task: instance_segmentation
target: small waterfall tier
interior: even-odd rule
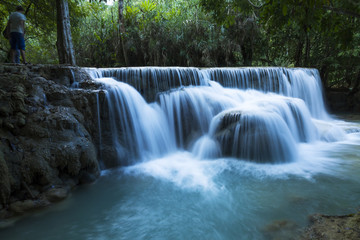
[[[299,144],[317,141],[338,141],[344,137],[343,131],[330,122],[324,106],[321,84],[318,71],[314,69],[260,68],[216,68],[208,69],[186,68],[143,67],[139,68],[97,69],[89,68],[87,70],[94,80],[100,83],[105,92],[105,101],[99,106],[99,126],[102,145],[98,151],[105,151],[100,156],[106,156],[104,166],[123,165],[130,165],[140,161],[156,158],[179,151],[192,152],[195,158],[206,159],[228,157],[260,163],[285,163],[297,160]]]
[[[328,118],[324,106],[322,88],[318,71],[316,69],[286,68],[278,68],[270,67],[268,68],[214,68],[205,70],[209,77],[211,79],[220,83],[223,87],[227,87],[243,89],[255,89],[264,92],[272,92],[286,96],[294,97],[303,99],[306,103],[314,118]]]
[[[196,68],[170,67],[165,68],[163,67],[133,67],[129,68],[106,68],[100,69],[92,68],[86,69],[92,78],[105,78],[103,77],[113,78],[118,81],[126,83],[132,86],[148,101],[152,101],[156,98],[156,93],[165,91],[182,86],[197,85],[206,85],[208,81],[205,81],[201,72]]]

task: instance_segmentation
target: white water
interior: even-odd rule
[[[107,105],[101,107],[108,109],[112,143],[116,150],[120,165],[127,165],[172,154],[179,150],[194,151],[193,155],[199,158],[211,157],[233,157],[258,162],[286,163],[298,160],[298,147],[301,142],[311,143],[318,141],[336,141],[344,139],[345,131],[333,124],[324,107],[320,80],[316,70],[306,69],[263,68],[235,69],[207,69],[203,70],[180,68],[132,68],[128,69],[88,69],[89,73],[100,83],[104,84],[107,94]],[[157,92],[157,102],[148,103],[136,89],[140,91],[149,86],[156,86],[156,91],[167,85],[163,92]],[[231,88],[221,86],[218,82],[212,81],[213,78]],[[121,81],[131,83],[133,87]],[[181,86],[176,89],[171,86]]]
[[[122,80],[118,75],[101,76],[109,70],[89,70],[106,89],[107,104],[99,107],[108,107],[112,142],[116,148],[119,163],[128,166],[110,170],[104,170],[101,178],[93,185],[82,188],[75,192],[71,198],[49,211],[34,215],[15,224],[13,228],[0,230],[0,239],[227,239],[290,239],[299,234],[299,230],[307,224],[308,215],[316,213],[333,214],[348,214],[360,206],[360,143],[359,124],[332,119],[325,110],[317,71],[304,69],[212,69],[202,70],[192,69],[184,76],[197,76],[198,81],[180,81],[185,68],[173,68],[171,74],[160,68],[130,69],[130,73],[142,74],[141,81],[170,88],[158,93],[156,102],[146,102],[137,89],[143,89],[141,84],[131,86],[113,79]],[[223,128],[222,123],[234,126],[228,131],[218,133]],[[165,79],[170,84],[156,83],[156,79]],[[287,223],[282,227],[277,228],[277,220]],[[215,74],[228,76],[220,81]],[[225,157],[224,141],[229,150]],[[174,77],[167,80],[163,75]],[[261,76],[261,81],[253,76]]]
[[[318,142],[314,144],[300,144],[299,161],[285,164],[258,164],[231,158],[201,159],[194,157],[190,152],[178,152],[164,157],[122,168],[104,171],[102,176],[95,184],[83,187],[73,192],[71,197],[47,210],[30,216],[15,223],[12,228],[0,229],[0,238],[6,240],[49,239],[174,239],[178,240],[187,239],[292,239],[300,234],[300,230],[308,224],[308,215],[316,213],[331,214],[348,214],[355,211],[360,204],[359,174],[360,136],[357,132],[347,136],[347,140],[340,142]]]

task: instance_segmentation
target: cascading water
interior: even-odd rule
[[[181,86],[194,85],[206,85],[207,82],[197,68],[184,68],[176,67],[168,68],[154,67],[150,68],[146,67],[139,67],[137,68],[118,68],[98,69],[92,68],[86,69],[92,78],[97,78],[110,77],[133,86],[138,92],[142,94],[145,99],[152,101],[155,99],[157,93]]]
[[[335,136],[324,136],[327,132],[318,130],[314,119],[318,119],[317,123],[330,119],[325,110],[322,96],[321,85],[317,70],[311,69],[255,68],[224,69],[218,68],[210,69],[182,68],[155,68],[86,69],[96,81],[105,85],[107,93],[107,106],[102,107],[107,109],[110,135],[120,165],[129,165],[141,160],[159,157],[181,150],[194,151],[194,155],[200,158],[215,156],[231,157],[263,163],[278,163],[291,162],[297,159],[298,143],[309,142],[325,139],[337,140]],[[140,92],[155,98],[150,104],[145,101]],[[340,133],[339,140],[344,135]]]
[[[321,83],[317,69],[297,69],[275,68],[215,68],[206,70],[210,78],[221,83],[224,87],[228,87],[244,89],[256,89],[265,92],[274,92],[281,95],[299,98],[304,100],[313,117],[321,119],[328,119],[324,106],[323,100]]]
[[[138,92],[132,87],[124,83],[116,81],[110,78],[101,78],[97,80],[103,83],[110,87],[107,91],[106,97],[108,106],[108,117],[110,129],[110,133],[112,140],[112,144],[116,153],[116,157],[121,165],[127,165],[135,163],[133,159],[148,157],[158,157],[165,153],[167,153],[174,149],[173,142],[170,138],[168,125],[163,114],[157,105],[153,104],[148,105]]]
[[[308,223],[308,216],[315,213],[344,215],[353,212],[360,206],[360,163],[360,123],[352,123],[331,119],[324,108],[320,81],[317,70],[309,69],[265,68],[217,68],[211,69],[154,67],[150,68],[86,69],[99,85],[97,115],[99,138],[97,142],[104,168],[119,167],[102,171],[102,175],[97,182],[73,192],[72,197],[46,212],[24,219],[11,228],[0,231],[1,239],[170,239],[208,239],[221,240],[244,239],[298,239],[300,232]]]

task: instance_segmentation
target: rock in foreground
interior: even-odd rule
[[[93,139],[96,109],[96,103],[98,96],[96,90],[91,89],[91,80],[81,69],[65,66],[35,65],[17,65],[5,64],[0,66],[0,218],[6,218],[21,214],[26,211],[49,205],[49,204],[66,198],[68,194],[68,190],[80,183],[87,183],[93,181],[98,177],[100,172],[97,157],[97,150]],[[84,86],[80,89],[71,88],[72,84],[77,81]]]
[[[360,211],[359,213],[342,216],[330,216],[317,214],[312,216],[310,220],[312,224],[306,230],[303,235],[301,239],[306,240],[314,239],[319,240],[351,240],[360,239]]]

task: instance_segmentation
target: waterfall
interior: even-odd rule
[[[102,162],[102,137],[101,132],[102,132],[101,128],[101,124],[100,109],[100,105],[99,94],[97,91],[96,96],[96,108],[97,112],[98,134],[98,140],[99,144],[98,145],[99,153],[99,157],[101,164]]]
[[[134,159],[153,156],[157,157],[169,152],[175,148],[168,128],[168,124],[164,115],[160,109],[156,104],[147,104],[143,98],[134,88],[127,84],[115,80],[111,78],[100,78],[98,81],[108,86],[106,96],[109,129],[112,140],[112,145],[115,150],[117,159],[120,160],[120,164],[125,165],[133,164]]]
[[[297,69],[288,72],[291,80],[292,92],[290,96],[299,98],[303,99],[311,112],[313,117],[319,119],[329,120],[330,118],[326,112],[324,106],[322,89],[320,77],[318,71],[314,69]]]
[[[75,74],[73,69],[69,69],[71,78],[70,79],[70,83],[71,83],[70,87],[73,88],[79,88],[79,83],[76,78],[75,75]]]
[[[277,68],[272,67],[268,68],[216,68],[204,70],[202,71],[206,71],[210,79],[219,82],[222,86],[227,87],[243,89],[256,89],[265,92],[272,92],[287,96],[303,99],[307,105],[313,117],[320,119],[329,119],[324,106],[321,82],[318,71],[315,69],[306,69],[296,68],[292,69],[284,68]]]
[[[110,68],[98,69],[92,68],[86,69],[92,78],[110,77],[114,79],[128,84],[134,87],[137,91],[143,95],[146,100],[150,101],[154,101],[157,93],[181,86],[198,85],[206,85],[208,84],[201,73],[197,68],[169,67],[168,68],[160,67],[139,67],[135,68]]]
[[[172,67],[168,68],[154,67],[141,67],[139,68],[98,69],[90,68],[86,69],[92,78],[103,85],[106,92],[106,104],[102,107],[105,120],[101,123],[109,126],[100,126],[102,139],[111,138],[110,147],[115,152],[112,158],[116,158],[120,165],[127,165],[153,158],[158,158],[177,151],[191,151],[195,157],[202,159],[229,157],[261,163],[283,163],[297,160],[299,144],[317,141],[336,141],[344,137],[343,131],[332,124],[323,124],[330,119],[325,110],[319,73],[316,69],[261,68],[216,68],[204,69]]]
[[[201,70],[206,72],[210,79],[219,82],[222,86],[227,87],[245,89],[255,89],[260,90],[266,92],[275,92],[284,95],[289,95],[291,91],[291,88],[289,80],[286,75],[287,72],[286,69],[280,68],[213,68]]]

